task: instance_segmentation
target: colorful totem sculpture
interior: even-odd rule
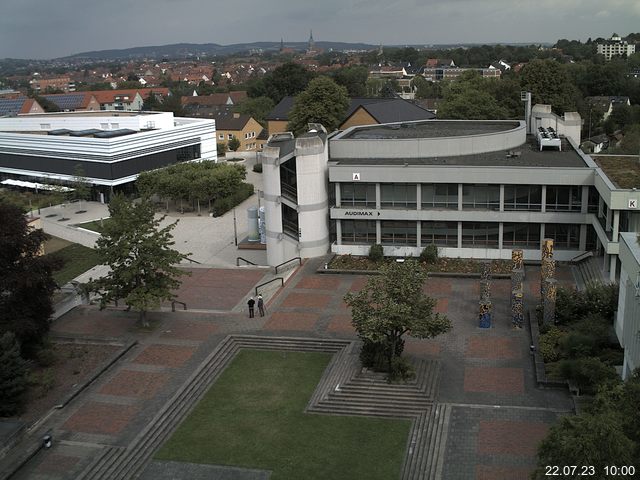
[[[555,276],[555,262],[553,259],[553,239],[544,239],[542,247],[541,282],[541,301],[543,308],[543,321],[546,323],[555,323],[556,283]]]
[[[491,323],[492,311],[490,282],[491,280],[491,263],[484,263],[482,266],[480,286],[479,317],[479,324],[480,328],[491,328]]]
[[[522,250],[513,250],[512,253],[511,289],[511,307],[512,325],[517,328],[522,328],[524,318],[523,295],[524,290],[523,287],[524,275],[523,252]]]

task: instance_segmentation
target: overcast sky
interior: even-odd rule
[[[585,40],[589,37],[608,37],[614,32],[624,35],[640,30],[640,0],[320,0],[107,0],[4,0],[0,7],[0,58],[53,58],[86,51],[186,42],[227,44],[260,41],[306,41],[312,28],[316,40],[393,44],[488,43],[554,42],[560,38]]]

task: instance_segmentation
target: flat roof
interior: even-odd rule
[[[420,165],[483,166],[528,167],[555,168],[553,167],[589,168],[580,154],[573,149],[566,139],[562,138],[562,151],[555,149],[545,149],[540,152],[534,136],[528,134],[526,143],[514,149],[468,155],[437,157],[405,158],[334,158],[330,157],[330,162],[339,165],[376,165],[387,166]]]
[[[13,118],[32,118],[41,117],[43,118],[56,116],[57,117],[85,117],[89,116],[94,117],[117,117],[115,116],[129,117],[166,114],[168,112],[142,111],[133,111],[111,110],[88,111],[65,112],[58,112],[40,113],[20,115]]]
[[[358,139],[369,140],[431,138],[451,137],[477,135],[504,132],[519,128],[520,122],[516,120],[511,121],[471,120],[433,120],[429,121],[414,122],[357,127],[338,136],[339,139]]]
[[[637,156],[617,156],[613,155],[599,156],[591,154],[591,156],[598,165],[617,188],[622,189],[629,189],[636,188],[640,189],[640,158]]]

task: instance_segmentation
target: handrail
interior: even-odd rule
[[[193,263],[199,264],[203,264],[201,262],[194,260],[186,256],[184,258],[189,261]]]
[[[242,257],[237,257],[236,260],[236,266],[240,266],[240,259],[248,264],[255,265],[257,265],[257,264],[250,261]]]
[[[183,306],[183,310],[187,310],[187,306],[185,302],[177,301],[178,300],[174,300],[171,302],[172,306],[172,312],[175,312],[175,304],[177,303],[182,305]]]
[[[593,252],[591,251],[586,251],[570,259],[569,263],[574,264],[585,259],[593,256]]]
[[[275,274],[279,273],[278,272],[278,268],[282,266],[295,260],[298,260],[300,265],[301,265],[302,261],[301,257],[295,257],[293,258],[288,260],[276,266],[275,267]]]
[[[283,288],[284,284],[284,279],[281,277],[276,277],[255,287],[255,295],[258,295],[258,288],[264,286],[273,282],[277,280],[279,280],[281,281],[281,285]]]

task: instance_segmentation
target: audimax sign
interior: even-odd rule
[[[366,211],[361,211],[357,210],[355,211],[347,211],[343,214],[346,216],[354,216],[369,217],[373,217],[377,212],[377,216],[380,216],[380,212]]]

